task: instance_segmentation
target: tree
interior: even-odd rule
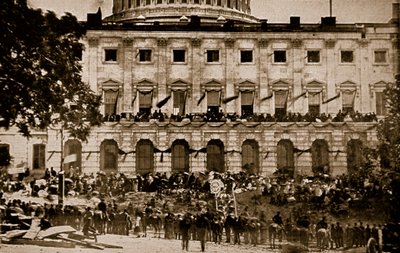
[[[395,84],[388,87],[385,91],[386,99],[387,97],[388,114],[383,121],[380,122],[378,130],[378,136],[380,141],[380,145],[379,149],[383,167],[391,170],[400,173],[400,75],[397,74]]]
[[[76,17],[68,13],[59,18],[52,12],[43,13],[40,9],[36,10],[30,8],[25,0],[1,0],[0,5],[0,119],[1,126],[7,129],[12,126],[16,126],[23,135],[29,137],[32,129],[44,129],[53,125],[60,125],[69,132],[71,136],[85,141],[92,126],[101,124],[101,118],[99,108],[102,99],[90,89],[89,85],[82,82],[80,73],[81,69],[79,58],[84,46],[78,41],[85,32],[84,26],[77,21]]]
[[[390,183],[388,186],[388,207],[386,211],[390,214],[391,219],[395,221],[400,221],[400,215],[398,211],[400,208],[400,75],[397,74],[395,84],[387,88],[385,92],[387,98],[388,110],[388,114],[383,121],[379,124],[378,134],[380,141],[380,151],[381,165],[383,168],[384,177],[390,178]]]

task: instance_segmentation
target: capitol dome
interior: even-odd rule
[[[113,0],[113,14],[105,19],[105,21],[112,22],[134,23],[153,22],[187,22],[193,16],[198,16],[201,20],[202,23],[212,23],[221,22],[227,20],[234,20],[235,22],[246,23],[257,23],[258,19],[250,14],[250,0]]]

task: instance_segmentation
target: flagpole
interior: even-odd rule
[[[329,0],[330,13],[330,17],[332,17],[332,0]]]

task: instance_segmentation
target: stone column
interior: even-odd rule
[[[134,59],[133,58],[133,54],[132,50],[133,40],[132,38],[127,37],[123,39],[124,61],[123,66],[124,70],[123,75],[123,90],[122,92],[123,102],[120,108],[121,108],[121,112],[132,112],[131,100],[132,98],[132,80],[133,72],[132,63]]]
[[[263,98],[267,97],[273,92],[269,90],[268,85],[268,61],[264,59],[268,59],[268,40],[266,39],[260,39],[258,42],[259,49],[258,66],[259,93],[257,98],[256,96],[254,100],[255,102],[254,107],[259,109],[258,110],[254,112],[261,113],[271,113],[272,111],[270,107],[270,103],[269,100],[263,101],[260,100]]]
[[[101,95],[101,91],[99,89],[98,91],[97,74],[98,60],[99,62],[98,55],[99,51],[101,52],[98,46],[99,46],[99,38],[94,36],[92,37],[88,37],[89,50],[88,55],[88,66],[89,64],[88,70],[88,74],[89,86],[95,91]],[[101,55],[100,53],[100,57],[101,59]]]
[[[292,96],[290,96],[290,86],[289,88],[288,105],[289,105],[292,99],[297,96],[301,94],[303,91],[302,83],[304,63],[303,45],[303,41],[299,39],[294,39],[293,41],[292,39],[293,57],[293,71]],[[287,110],[292,112],[297,111],[295,112],[299,111],[298,109],[294,111],[294,108],[303,108],[303,110],[300,109],[300,113],[304,113],[309,110],[308,109],[307,107],[306,111],[303,105],[302,106],[303,99],[298,99],[293,103],[291,104],[290,109],[288,106]]]
[[[203,57],[199,57],[199,55],[202,55],[201,50],[201,46],[202,40],[198,38],[194,38],[191,40],[192,50],[191,61],[190,65],[192,72],[192,94],[187,94],[187,111],[195,113],[202,113],[201,106],[197,106],[198,101],[202,95],[201,87],[202,77],[202,67],[204,63],[203,61]],[[191,98],[191,100],[188,99]]]
[[[235,46],[235,39],[230,38],[226,38],[228,39],[225,39],[225,86],[226,94],[222,94],[222,96],[229,97],[234,96],[235,94],[235,85],[234,83],[236,79],[237,66],[235,54],[236,53]],[[237,103],[232,102],[226,104],[226,113],[233,113],[236,111],[235,104]]]
[[[366,39],[361,39],[358,41],[359,45],[359,60],[357,68],[358,72],[359,82],[357,83],[357,87],[355,99],[354,104],[354,110],[364,113],[368,112],[373,111],[373,104],[370,100],[369,82],[370,78],[370,70],[371,62],[374,59],[369,59],[369,51],[368,47],[369,41]]]
[[[156,71],[157,92],[152,94],[158,94],[158,97],[153,97],[153,101],[157,101],[156,104],[161,98],[162,100],[165,96],[166,98],[167,86],[167,82],[169,74],[169,66],[172,62],[168,62],[167,51],[168,39],[164,38],[161,38],[157,39],[157,73]]]
[[[325,100],[335,96],[336,94],[336,90],[335,88],[336,82],[335,78],[336,74],[336,68],[335,70],[337,59],[336,61],[335,54],[335,47],[336,41],[334,40],[326,40],[325,43],[327,57],[326,66],[326,76],[327,90],[326,94],[323,93],[322,99]],[[329,103],[322,105],[322,100],[321,102],[321,112],[326,112],[332,114],[333,114],[337,113],[338,109],[337,107],[337,103]]]

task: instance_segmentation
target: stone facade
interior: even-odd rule
[[[205,114],[210,108],[209,92],[218,92],[219,100],[217,108],[225,114],[244,115],[244,108],[251,108],[251,113],[257,115],[277,114],[279,92],[284,92],[286,96],[284,107],[287,112],[306,114],[314,107],[319,113],[334,116],[341,110],[350,108],[362,114],[376,113],[379,119],[385,116],[381,98],[383,89],[394,83],[394,76],[398,71],[398,41],[396,24],[339,25],[334,23],[313,25],[287,24],[268,24],[248,18],[249,8],[235,10],[232,26],[226,26],[229,16],[224,17],[224,25],[217,22],[221,15],[215,16],[215,25],[208,24],[209,17],[202,17],[194,27],[191,19],[170,21],[161,18],[159,23],[153,23],[155,16],[145,21],[126,17],[158,8],[170,8],[166,1],[161,5],[135,6],[120,11],[122,2],[116,0],[112,17],[106,18],[104,25],[89,28],[82,42],[85,46],[82,61],[82,79],[106,99],[102,111],[107,114],[107,91],[117,95],[110,100],[118,119],[93,129],[87,143],[74,142],[81,150],[80,159],[75,165],[82,168],[85,173],[94,173],[100,170],[129,173],[185,171],[192,172],[211,170],[238,172],[250,164],[254,173],[269,175],[276,171],[277,167],[291,167],[293,175],[312,175],[314,165],[327,165],[330,175],[348,173],[349,157],[362,151],[362,147],[375,148],[377,143],[376,122],[355,122],[348,120],[340,122],[261,122],[250,120],[207,122],[202,120],[178,121],[169,119],[162,121],[152,119],[147,122],[134,121],[132,117],[141,111],[142,102],[140,96],[150,93],[151,112],[155,111],[160,100],[167,99],[161,110],[168,116],[176,113],[175,92],[184,92],[183,114]],[[9,145],[15,164],[24,161],[33,169],[37,155],[32,148],[34,144],[44,144],[45,156],[40,164],[46,167],[60,168],[60,154],[75,153],[69,147],[67,134],[62,135],[60,129],[50,129],[46,132],[35,132],[29,141],[20,137],[12,130],[0,134],[1,143]],[[229,13],[234,11],[226,6],[208,6],[204,0],[198,7],[209,11],[221,8]],[[319,153],[326,157],[326,161],[317,161]],[[353,142],[362,144],[351,151]],[[124,17],[129,25],[125,26],[114,22],[124,22]],[[250,94],[252,102],[246,104],[245,99]],[[251,1],[241,1],[247,7]],[[220,102],[230,98],[230,102]],[[245,15],[237,22],[240,15]]]

